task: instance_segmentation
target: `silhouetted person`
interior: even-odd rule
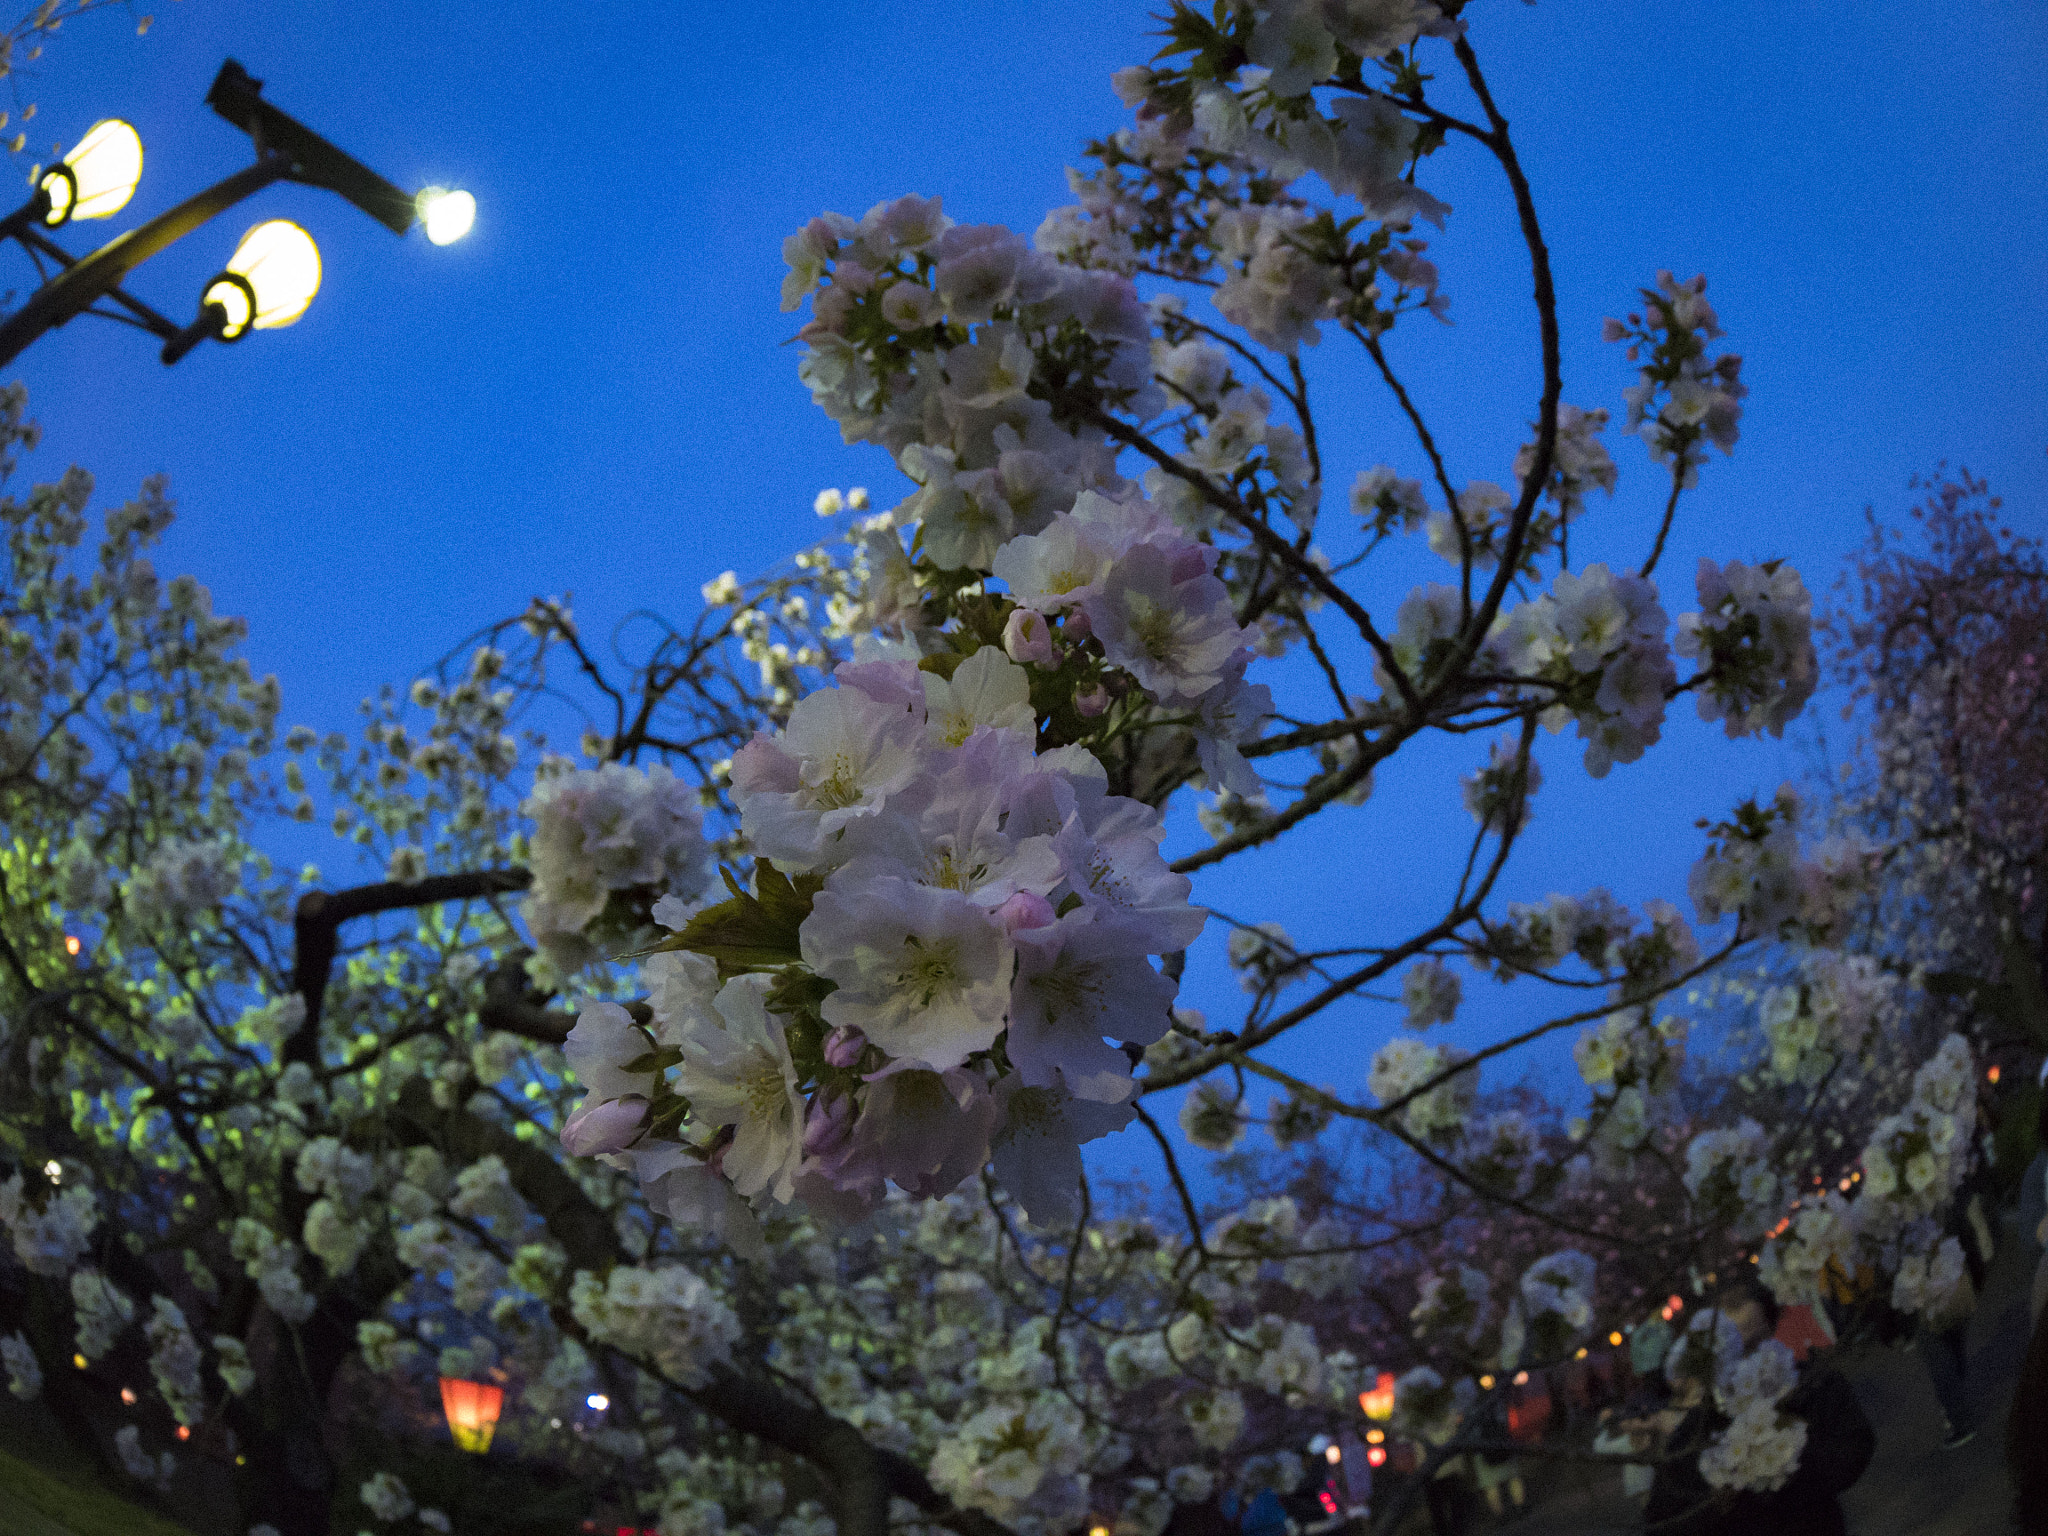
[[[1807,1438],[1794,1474],[1777,1491],[1733,1493],[1711,1489],[1699,1472],[1695,1455],[1659,1467],[1645,1511],[1645,1528],[1659,1536],[1846,1536],[1847,1526],[1838,1497],[1862,1475],[1875,1450],[1875,1434],[1846,1379],[1815,1354],[1801,1374],[1798,1384],[1779,1406],[1807,1423]],[[1753,1348],[1775,1332],[1780,1309],[1775,1299],[1753,1276],[1744,1274],[1720,1288],[1711,1303],[1741,1332],[1745,1349]],[[1690,1408],[1669,1439],[1670,1446],[1699,1448],[1728,1422],[1707,1398]]]

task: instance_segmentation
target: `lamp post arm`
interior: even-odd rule
[[[260,156],[280,152],[291,162],[290,178],[337,193],[402,238],[416,219],[414,198],[260,96],[262,82],[251,77],[237,60],[226,60],[205,98],[218,115],[250,135]]]
[[[167,340],[178,336],[181,327],[116,286],[108,291],[105,297],[125,310],[142,327]],[[52,259],[61,270],[75,266],[78,260],[32,227],[17,232],[15,238],[35,252]]]
[[[0,326],[0,367],[4,367],[47,330],[61,326],[116,288],[134,268],[260,189],[291,175],[292,165],[286,156],[273,153],[75,262],[42,288]]]

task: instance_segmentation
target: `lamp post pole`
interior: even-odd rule
[[[61,270],[0,325],[0,366],[5,366],[36,340],[107,298],[121,306],[131,320],[164,339],[163,362],[174,363],[201,340],[223,333],[219,304],[203,304],[201,317],[183,328],[121,290],[122,281],[139,265],[250,196],[277,181],[286,180],[333,190],[402,237],[417,218],[416,200],[260,97],[261,84],[232,58],[225,63],[205,98],[218,114],[250,135],[257,152],[256,162],[79,260],[51,241],[40,226],[52,203],[48,190],[39,189],[28,205],[0,223],[0,238],[10,237],[60,264]]]

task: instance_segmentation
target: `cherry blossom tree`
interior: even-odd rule
[[[144,554],[172,515],[153,484],[89,545],[82,471],[8,501],[0,733],[1,1328],[11,1387],[150,1491],[214,1465],[253,1533],[505,1527],[506,1512],[426,1502],[427,1455],[348,1424],[342,1402],[419,1400],[434,1375],[506,1382],[516,1459],[606,1485],[667,1535],[877,1536],[893,1521],[980,1536],[1110,1526],[1146,1536],[1226,1495],[1301,1484],[1308,1436],[1346,1424],[1382,1368],[1400,1375],[1396,1429],[1443,1458],[1506,1444],[1496,1375],[1574,1358],[1704,1273],[1751,1258],[1788,1299],[1809,1295],[1830,1262],[1882,1264],[1910,1309],[1954,1283],[1931,1219],[1968,1168],[1974,1109],[1969,1045],[1894,1026],[1913,999],[1833,943],[1851,926],[1877,849],[1810,837],[1796,796],[1742,805],[1710,829],[1687,896],[1630,909],[1602,889],[1515,904],[1495,895],[1538,793],[1537,733],[1570,730],[1615,794],[1685,694],[1732,739],[1785,729],[1817,682],[1806,588],[1786,564],[1703,561],[1675,624],[1656,579],[1684,494],[1737,439],[1746,391],[1702,279],[1660,274],[1604,333],[1626,352],[1623,422],[1657,468],[1640,516],[1625,515],[1606,408],[1565,402],[1559,315],[1536,201],[1460,7],[1421,0],[1173,7],[1163,54],[1115,79],[1136,120],[1100,141],[1035,235],[956,223],[923,195],[815,219],[786,242],[785,307],[809,309],[799,376],[849,441],[884,445],[915,487],[895,508],[825,492],[838,534],[761,580],[711,582],[698,619],[592,645],[565,599],[544,598],[368,704],[356,737],[292,727],[194,580],[159,581]],[[1452,303],[1420,230],[1452,214],[1424,185],[1436,153],[1490,159],[1515,210],[1533,295],[1529,436],[1498,480],[1460,480],[1396,360]],[[1468,745],[1452,898],[1412,932],[1352,905],[1310,941],[1227,919],[1233,859],[1357,812],[1381,763],[1437,734]],[[1743,1357],[1708,1313],[1672,1349],[1725,1410],[1694,1456],[1713,1487],[1772,1487],[1791,1473],[1802,1437],[1775,1354]],[[1686,1061],[1688,988],[1768,945],[1781,981],[1751,996],[1769,1097],[1717,1094]],[[1300,349],[1328,340],[1389,391],[1413,441],[1354,450],[1320,434]],[[1861,1188],[1804,1200],[1816,1119],[1846,1083],[1864,1083]],[[1572,1030],[1585,1101],[1551,1106],[1489,1086],[1496,1062]],[[1176,1005],[1186,953],[1224,944],[1249,1000],[1226,1028]],[[1429,1038],[1489,978],[1529,998],[1520,1024],[1470,1053]],[[370,877],[345,886],[273,863],[284,823],[327,822]],[[1081,1149],[1111,1135],[1157,1147],[1161,1199],[1092,1188]],[[1224,1205],[1197,1200],[1184,1160],[1256,1132],[1278,1143]],[[1346,1089],[1288,1074],[1267,1048],[1310,1030],[1357,1065]],[[1411,534],[1443,561],[1442,578],[1408,590],[1372,558]],[[1168,863],[1166,817],[1196,817],[1211,843]],[[110,1418],[108,1384],[146,1374],[155,1394]],[[16,392],[6,441],[33,440]]]
[[[2048,697],[2043,638],[2048,632],[2048,568],[2038,542],[2015,534],[2001,519],[1999,499],[1967,471],[1941,472],[1917,484],[1925,493],[1905,528],[1887,528],[1875,519],[1845,594],[1851,602],[1829,625],[1831,661],[1864,706],[1868,737],[1844,769],[1840,813],[1887,849],[1880,945],[1902,963],[1926,968],[1932,986],[1965,999],[1977,1013],[1996,1020],[1995,1037],[2048,1048],[2048,822],[2041,789],[2048,766]]]

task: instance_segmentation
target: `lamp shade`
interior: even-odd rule
[[[430,242],[436,245],[446,245],[462,238],[473,226],[476,210],[475,198],[466,191],[429,187],[420,192],[415,199],[415,207]]]
[[[502,1406],[503,1388],[494,1385],[461,1379],[440,1378],[439,1385],[446,1417],[455,1443],[461,1450],[481,1454],[488,1450]]]
[[[38,182],[52,202],[45,221],[53,226],[72,220],[111,217],[128,203],[141,177],[143,154],[139,136],[130,124],[117,119],[104,119],[94,124],[62,160],[63,170],[54,168]]]
[[[1360,1407],[1369,1419],[1380,1421],[1390,1420],[1395,1410],[1396,1379],[1392,1372],[1382,1371],[1377,1374],[1375,1386],[1359,1395]]]
[[[222,304],[229,316],[224,335],[231,340],[247,328],[266,329],[289,325],[303,314],[320,287],[321,265],[317,248],[304,230],[289,220],[268,220],[247,232],[227,265],[226,272],[242,279],[247,287],[221,279],[210,285],[201,302]]]

